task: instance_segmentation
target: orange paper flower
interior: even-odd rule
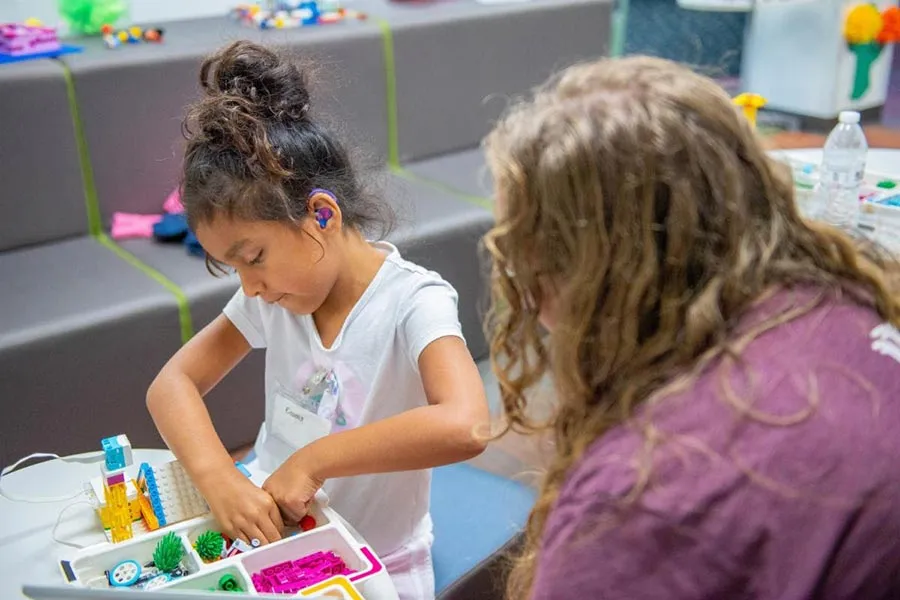
[[[900,7],[893,6],[886,9],[882,14],[883,26],[876,39],[879,43],[884,44],[895,43],[900,42]]]
[[[883,28],[883,19],[876,6],[872,4],[861,4],[854,7],[849,13],[846,19],[844,27],[844,34],[848,43],[853,44],[863,44],[870,43],[876,40]]]

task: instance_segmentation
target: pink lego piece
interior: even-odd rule
[[[167,213],[176,214],[184,212],[184,208],[180,200],[179,190],[177,188],[172,191],[163,204],[163,208]]]
[[[0,53],[12,56],[23,56],[54,51],[62,48],[55,29],[51,27],[35,26],[13,23],[2,23],[0,27]]]
[[[106,480],[107,485],[112,486],[126,483],[125,481],[124,473],[116,473],[116,474],[108,476]]]
[[[113,239],[141,238],[151,238],[153,235],[153,226],[162,219],[162,215],[149,215],[115,212],[113,215],[111,229],[111,235]]]
[[[252,575],[252,581],[257,591],[261,593],[294,594],[308,587],[337,575],[349,575],[353,573],[346,565],[342,559],[333,552],[318,552],[293,561],[288,561],[274,565]]]

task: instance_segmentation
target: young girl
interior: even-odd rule
[[[342,145],[310,117],[307,84],[299,69],[264,47],[238,41],[204,62],[200,78],[205,95],[189,114],[182,197],[188,218],[212,265],[236,270],[242,286],[215,321],[202,330],[167,363],[149,389],[147,403],[158,429],[203,494],[226,534],[266,544],[280,538],[284,518],[295,524],[322,485],[336,510],[362,535],[384,561],[402,598],[431,598],[435,592],[430,557],[429,468],[474,457],[485,447],[476,429],[489,418],[481,380],[461,335],[455,290],[438,275],[404,260],[390,243],[368,243],[362,234],[379,212],[365,193]],[[254,450],[261,469],[272,474],[260,490],[238,472],[213,427],[202,398],[253,348],[266,348],[265,416]]]
[[[509,599],[678,599],[883,599],[900,597],[900,331],[900,305],[888,289],[885,267],[898,268],[869,250],[856,250],[847,234],[799,218],[788,170],[768,157],[750,127],[717,85],[683,67],[658,59],[630,58],[573,66],[508,115],[488,137],[487,148],[496,187],[498,221],[487,241],[496,262],[494,358],[511,427],[529,431],[543,428],[526,414],[526,391],[546,373],[555,382],[559,402],[551,421],[556,454],[528,526],[526,547],[509,580]]]

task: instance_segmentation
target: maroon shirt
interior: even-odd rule
[[[663,437],[654,451],[651,484],[637,502],[626,508],[622,499],[636,481],[635,465],[646,440],[633,425],[616,427],[592,445],[570,473],[547,523],[535,580],[534,599],[550,599],[867,599],[900,599],[900,332],[882,322],[874,310],[834,299],[799,318],[759,336],[742,354],[745,369],[728,376],[734,391],[758,411],[787,418],[811,409],[808,417],[788,426],[775,426],[742,416],[724,398],[722,369],[710,368],[687,390],[641,410]],[[779,294],[747,318],[759,318],[810,299],[808,291]]]

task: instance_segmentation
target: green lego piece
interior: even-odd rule
[[[205,561],[213,561],[220,558],[224,545],[224,539],[219,532],[209,530],[204,532],[198,536],[194,546],[201,558]]]
[[[163,572],[169,572],[178,568],[184,556],[185,551],[180,539],[174,532],[168,532],[158,543],[153,554],[153,560],[156,567]]]
[[[231,592],[241,592],[243,591],[237,579],[231,574],[225,574],[219,579],[218,586],[219,590]]]

